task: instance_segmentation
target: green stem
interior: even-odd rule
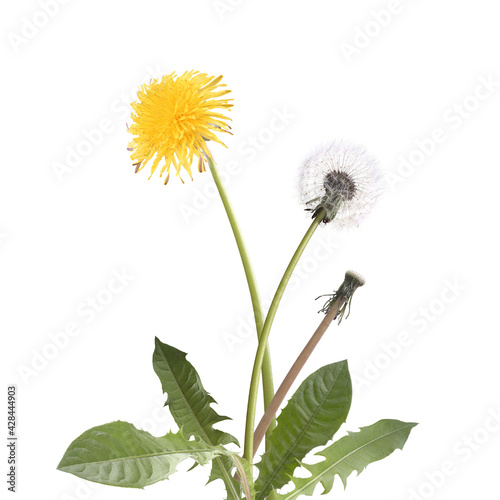
[[[208,163],[228,218],[237,244],[247,281],[253,308],[258,339],[260,340],[264,322],[262,309],[257,284],[247,249],[234,212],[226,191],[215,164],[209,157]],[[274,397],[274,389],[271,360],[268,346],[266,342],[262,366],[261,365],[264,397],[264,408],[265,410]]]
[[[263,327],[256,355],[253,369],[249,394],[246,421],[245,435],[244,458],[251,462],[253,458],[253,444],[255,421],[255,417],[260,373],[265,354],[265,350],[274,318],[285,290],[295,268],[302,254],[314,233],[326,214],[325,209],[321,209],[316,216],[307,231],[296,250],[280,282],[273,299]]]

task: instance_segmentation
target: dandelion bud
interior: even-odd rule
[[[319,150],[308,158],[303,164],[300,174],[299,187],[301,201],[306,206],[305,210],[311,212],[313,218],[324,212],[322,223],[332,223],[339,228],[356,227],[365,215],[370,211],[381,192],[381,176],[376,159],[367,154],[363,148],[341,141],[337,141]]]

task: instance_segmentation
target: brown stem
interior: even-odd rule
[[[334,319],[345,300],[344,296],[340,296],[332,305],[309,341],[289,371],[266,410],[265,413],[257,427],[254,436],[254,456],[269,426],[296,378],[324,334]]]

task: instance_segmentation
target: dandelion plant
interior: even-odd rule
[[[334,440],[348,417],[352,396],[352,387],[347,360],[334,361],[304,378],[299,387],[283,407],[283,401],[326,331],[337,320],[337,326],[349,316],[353,293],[366,282],[359,273],[348,270],[343,281],[328,297],[320,311],[324,316],[275,393],[268,341],[279,306],[293,272],[310,240],[320,226],[342,229],[356,226],[373,207],[381,191],[381,176],[377,161],[362,148],[342,141],[334,141],[322,147],[303,162],[299,176],[299,194],[305,210],[313,219],[286,267],[267,314],[263,312],[255,276],[240,227],[207,142],[224,145],[218,135],[231,132],[227,113],[233,105],[221,78],[194,71],[187,71],[178,76],[174,72],[141,86],[134,103],[129,131],[133,137],[128,147],[136,174],[149,165],[151,177],[158,170],[166,185],[173,170],[182,183],[184,173],[192,180],[192,166],[195,162],[199,173],[210,171],[221,197],[240,255],[254,313],[258,344],[256,352],[247,353],[254,359],[249,388],[243,448],[237,438],[214,426],[229,418],[217,413],[213,406],[216,402],[202,384],[200,375],[188,359],[187,354],[155,337],[153,368],[167,397],[165,410],[170,412],[179,430],[157,437],[126,422],[116,421],[88,429],[72,442],[61,459],[57,469],[100,484],[132,488],[141,488],[169,478],[179,463],[186,460],[210,467],[208,482],[223,480],[228,500],[291,500],[303,496],[312,496],[319,483],[328,494],[337,475],[344,485],[353,471],[360,472],[371,463],[383,459],[404,446],[415,423],[384,419]],[[263,387],[264,415],[256,428],[255,421],[260,379]],[[307,454],[318,447],[319,462],[311,465],[304,461]],[[265,437],[266,447],[257,460],[260,444]],[[308,332],[296,331],[295,335],[308,339]],[[295,473],[299,468],[307,472],[306,476]]]

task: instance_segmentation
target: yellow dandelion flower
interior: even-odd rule
[[[128,147],[137,172],[143,169],[149,161],[153,160],[151,167],[151,177],[162,160],[164,160],[160,170],[160,177],[166,172],[165,185],[168,181],[172,164],[179,178],[182,167],[192,179],[191,166],[194,158],[198,157],[198,171],[205,172],[204,155],[211,156],[205,142],[210,140],[226,146],[216,137],[216,132],[231,133],[227,121],[231,119],[214,110],[227,110],[232,107],[231,99],[222,98],[231,91],[218,89],[226,85],[220,83],[222,76],[215,77],[196,71],[188,71],[179,76],[173,73],[151,81],[149,85],[143,84],[137,93],[138,101],[132,103],[132,123],[129,130],[134,136]]]

